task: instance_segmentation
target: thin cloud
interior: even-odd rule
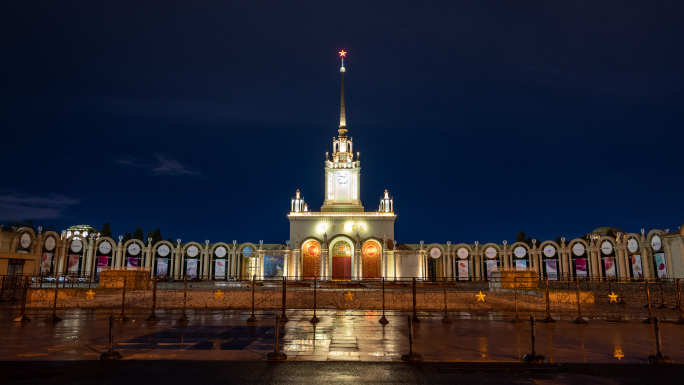
[[[161,155],[156,155],[155,160],[154,167],[150,169],[150,173],[157,175],[182,176],[196,176],[201,175],[199,171],[195,169],[183,164],[177,160],[171,159]]]
[[[8,189],[0,189],[0,220],[20,220],[31,219],[35,220],[46,219],[54,219],[62,217],[67,209],[81,201],[77,199],[69,197],[62,194],[54,193],[42,195],[34,195],[24,194]]]
[[[136,158],[131,156],[125,156],[127,157],[120,158],[115,160],[115,163],[118,164],[127,166],[138,167],[142,165],[138,163],[138,162]]]
[[[124,166],[146,169],[151,175],[166,176],[201,176],[202,174],[199,170],[190,166],[184,164],[179,161],[165,155],[160,154],[156,154],[151,162],[142,162],[132,156],[128,156],[121,158],[115,160],[115,163]]]

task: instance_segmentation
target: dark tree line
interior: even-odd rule
[[[28,220],[18,221],[16,220],[12,222],[8,222],[2,226],[3,231],[13,231],[14,228],[18,229],[26,227],[32,229],[36,233],[38,233],[38,229],[35,223],[32,219],[26,219]],[[43,232],[48,231],[56,231],[53,225],[49,225],[51,226],[43,227]]]
[[[160,228],[156,228],[155,230],[150,230],[145,237],[142,227],[138,227],[132,233],[128,231],[124,233],[123,237],[122,242],[127,242],[128,240],[135,239],[139,240],[146,244],[148,243],[148,238],[152,239],[152,244],[155,244],[160,241],[164,240]],[[112,233],[111,228],[109,223],[105,223],[102,228],[100,232],[101,236],[112,237]],[[175,244],[169,237],[168,241]]]

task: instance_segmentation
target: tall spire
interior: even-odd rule
[[[347,131],[346,126],[345,102],[344,91],[344,75],[345,71],[344,62],[344,58],[347,53],[342,49],[339,53],[342,61],[342,65],[340,69],[341,75],[341,102],[340,117],[340,121],[339,130],[338,130],[340,138],[346,138]]]

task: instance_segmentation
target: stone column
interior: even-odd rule
[[[209,246],[209,242],[205,242],[204,258],[203,263],[202,262],[203,268],[202,275],[203,279],[208,279],[212,278],[211,275],[211,266],[213,263],[213,253],[210,254]]]
[[[95,239],[90,239],[90,243],[84,236],[83,238],[85,247],[87,244],[87,248],[84,247],[83,257],[84,257],[83,269],[81,272],[81,276],[85,276],[90,277],[94,276],[92,271],[93,259],[93,250],[95,242]]]
[[[121,239],[120,238],[119,242],[114,245],[114,256],[113,267],[120,267],[120,265],[122,258],[122,248],[123,244]]]
[[[472,256],[472,265],[474,276],[474,278],[481,278],[480,264],[479,251],[479,245],[476,244],[473,252],[471,258]]]
[[[509,265],[507,249],[507,244],[503,244],[503,250],[501,254],[501,264],[502,269],[505,269],[510,266]]]
[[[321,280],[325,280],[327,277],[326,270],[326,266],[329,252],[328,254],[327,244],[326,246],[321,248],[320,265],[320,274]]]
[[[452,270],[452,265],[453,267],[451,255],[450,242],[447,242],[447,247],[445,257],[444,255],[445,261],[446,270],[445,273],[445,279],[451,278],[453,277]]]
[[[296,277],[296,279],[300,280],[302,279],[301,272],[301,264],[300,257],[301,253],[299,248],[293,250],[294,256],[293,255],[294,263],[294,274]]]
[[[183,274],[182,271],[184,256],[181,248],[182,246],[180,242],[179,241],[176,250],[176,257],[174,260],[174,279],[180,279]]]
[[[233,244],[232,250],[230,247],[228,248],[229,256],[229,266],[228,277],[231,278],[236,279],[237,277],[237,255],[236,244]]]
[[[387,233],[384,234],[383,241],[381,257],[381,274],[382,278],[388,277],[387,276]]]
[[[675,277],[674,273],[674,269],[673,260],[671,257],[671,252],[670,243],[666,241],[666,239],[662,237],[661,237],[665,255],[666,267],[667,278]]]
[[[140,265],[144,267],[147,268],[151,268],[151,264],[152,258],[151,256],[152,252],[152,244],[151,240],[148,240],[148,242],[147,246],[143,248],[142,253],[143,251],[143,264]]]

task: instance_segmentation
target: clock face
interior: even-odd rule
[[[338,184],[346,184],[348,180],[348,173],[339,173],[337,177],[337,180]]]

